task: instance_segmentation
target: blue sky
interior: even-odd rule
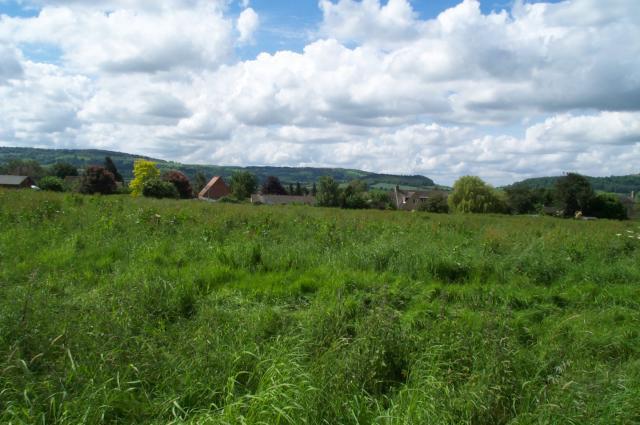
[[[399,174],[424,174],[445,185],[464,174],[478,175],[493,184],[505,184],[524,178],[573,171],[591,175],[637,174],[640,161],[640,2],[636,0],[506,0],[333,0],[327,1],[239,0],[0,0],[0,146],[100,148],[148,155],[181,162],[210,164],[344,167]]]

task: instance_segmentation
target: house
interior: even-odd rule
[[[389,197],[392,203],[394,203],[397,209],[410,211],[418,209],[420,205],[426,202],[431,198],[438,197],[447,197],[448,193],[441,190],[413,191],[401,190],[397,184],[395,189],[389,193]]]
[[[251,202],[255,204],[278,205],[295,204],[314,205],[316,201],[315,196],[300,196],[278,195],[272,195],[252,194],[251,197]]]
[[[198,195],[198,198],[202,200],[218,200],[223,197],[231,195],[231,190],[220,176],[214,176],[205,186]]]
[[[35,184],[31,178],[27,176],[0,175],[0,187],[11,188],[29,188]]]

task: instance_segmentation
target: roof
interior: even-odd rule
[[[224,181],[223,181],[221,176],[214,176],[204,187],[200,192],[198,196],[201,197],[205,196],[208,191],[216,184],[220,181],[224,184]]]
[[[29,178],[28,176],[22,176],[4,175],[0,175],[0,185],[11,186],[18,186],[22,184],[25,180]]]

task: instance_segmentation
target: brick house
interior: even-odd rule
[[[214,176],[208,183],[200,192],[197,197],[202,200],[217,200],[223,197],[231,195],[231,190],[220,176]]]

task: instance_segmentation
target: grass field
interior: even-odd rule
[[[149,424],[629,424],[640,423],[640,222],[588,222],[532,217],[435,215],[419,213],[237,205],[7,191],[0,193],[0,423],[5,424]]]

